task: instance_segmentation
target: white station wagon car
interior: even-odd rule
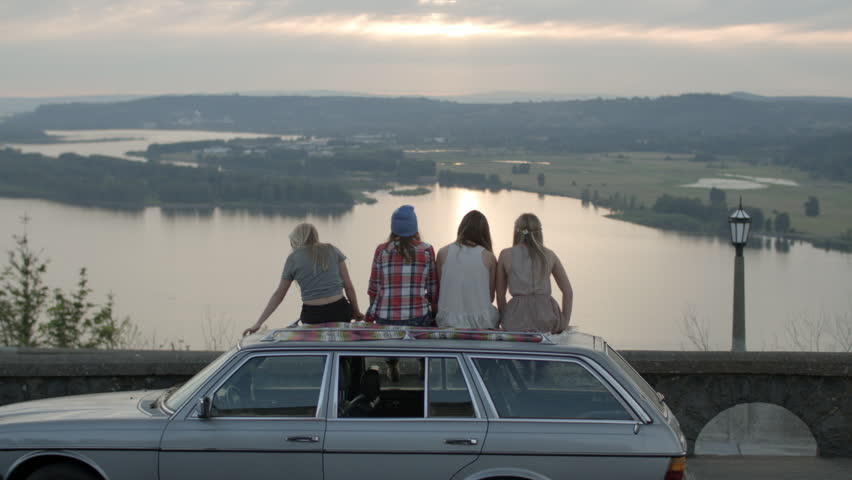
[[[659,396],[624,359],[601,338],[573,331],[557,335],[482,331],[379,327],[365,324],[341,324],[336,328],[289,328],[252,335],[214,361],[181,387],[164,391],[110,393],[34,401],[0,407],[0,480],[64,480],[307,479],[504,480],[590,479],[679,480],[684,476],[686,443],[673,414]]]

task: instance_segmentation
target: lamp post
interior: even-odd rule
[[[734,269],[733,321],[732,338],[732,351],[746,351],[745,314],[744,262],[743,248],[747,243],[750,231],[751,217],[742,209],[742,198],[738,208],[728,219],[731,232],[731,241],[736,249]]]

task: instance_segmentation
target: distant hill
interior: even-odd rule
[[[18,113],[34,111],[38,106],[45,104],[58,104],[78,102],[95,103],[104,103],[124,101],[143,97],[143,95],[95,95],[93,96],[42,97],[0,97],[0,116]]]
[[[138,128],[230,130],[277,134],[348,135],[360,133],[395,135],[401,143],[418,143],[438,137],[448,144],[462,146],[484,145],[494,147],[520,146],[544,150],[593,150],[644,149],[680,151],[708,150],[724,153],[725,149],[761,148],[769,143],[793,137],[807,137],[852,130],[852,102],[821,99],[764,97],[736,95],[692,94],[654,98],[645,97],[508,103],[466,103],[407,97],[396,98],[339,96],[323,97],[299,96],[249,96],[235,95],[166,96],[107,103],[80,102],[39,106],[34,112],[17,114],[6,120],[6,126],[25,129],[83,129]]]
[[[428,97],[438,100],[444,100],[453,101],[461,103],[487,103],[500,104],[520,102],[534,102],[557,101],[580,100],[603,98],[616,98],[615,95],[600,93],[587,93],[579,94],[552,92],[497,91],[492,92],[487,92],[453,95],[441,95]]]
[[[823,104],[852,104],[852,98],[844,97],[801,96],[763,96],[745,92],[731,92],[730,96],[746,100],[769,102],[797,102]]]

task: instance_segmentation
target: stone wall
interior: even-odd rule
[[[664,394],[668,405],[674,411],[689,442],[689,453],[694,452],[695,442],[702,428],[718,414],[738,404],[766,403],[780,406],[792,412],[806,424],[815,438],[819,455],[852,457],[852,353],[762,352],[677,352],[637,351],[624,354],[656,390]]]
[[[166,388],[186,380],[217,356],[220,352],[156,351],[109,351],[52,349],[0,348],[0,405],[30,400],[69,395],[118,391]]]
[[[691,352],[627,351],[622,353],[665,398],[679,420],[692,452],[699,433],[704,426],[719,413],[738,404],[760,402],[783,406],[802,419],[814,435],[820,455],[852,457],[852,353],[746,352]],[[218,352],[122,351],[103,351],[0,348],[0,405],[22,401],[58,396],[112,391],[163,388],[184,381],[217,356]]]

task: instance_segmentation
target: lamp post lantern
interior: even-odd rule
[[[742,209],[742,198],[738,208],[728,219],[731,232],[731,241],[736,249],[734,269],[733,321],[732,338],[732,351],[746,351],[745,312],[744,263],[743,248],[747,243],[750,231],[751,217]]]

